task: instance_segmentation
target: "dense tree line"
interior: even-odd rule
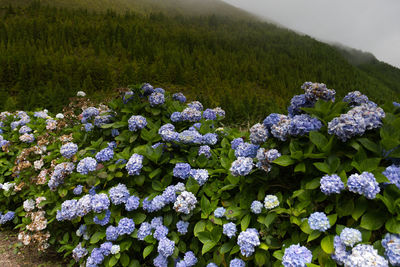
[[[45,6],[36,2],[23,8],[6,6],[0,12],[0,108],[4,110],[44,108],[58,112],[79,89],[102,97],[114,88],[143,82],[147,82],[176,91],[182,91],[192,99],[204,101],[207,106],[222,106],[229,115],[228,121],[256,120],[264,117],[268,112],[286,109],[290,96],[302,93],[300,87],[304,81],[320,81],[335,89],[340,97],[350,90],[360,90],[378,102],[398,96],[400,92],[391,86],[393,82],[385,82],[381,75],[376,75],[377,68],[359,68],[350,64],[336,49],[306,36],[300,36],[292,32],[266,23],[223,16],[167,16],[161,13],[150,13],[146,15],[129,12],[123,15],[112,11],[97,13],[82,9],[74,10]],[[394,69],[395,77],[400,73],[398,69]]]

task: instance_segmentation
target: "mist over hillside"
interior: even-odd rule
[[[348,91],[360,90],[377,102],[392,101],[400,96],[400,70],[377,60],[369,61],[354,60],[359,53],[326,44],[309,37],[258,19],[238,9],[219,1],[175,0],[113,0],[56,0],[52,1],[0,0],[0,108],[10,110],[23,108],[30,109],[45,107],[55,112],[59,111],[78,90],[84,90],[93,95],[103,96],[109,94],[114,88],[146,82],[175,91],[182,91],[191,99],[199,99],[209,106],[221,106],[229,112],[228,122],[261,120],[268,112],[286,109],[291,96],[302,93],[300,86],[306,81],[323,82],[337,91],[338,97],[344,96]]]

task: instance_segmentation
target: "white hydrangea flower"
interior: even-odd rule
[[[83,91],[78,91],[77,94],[78,97],[85,97],[86,95],[87,94]]]
[[[23,206],[24,210],[28,212],[33,210],[35,207],[35,201],[32,199],[28,199],[23,202]]]
[[[65,116],[61,113],[57,113],[59,114],[56,114],[56,118],[59,119],[63,119],[64,117]]]

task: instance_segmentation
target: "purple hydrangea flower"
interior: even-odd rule
[[[109,192],[109,196],[111,200],[111,201],[114,205],[118,205],[123,203],[125,204],[130,195],[126,185],[122,184],[118,184],[118,185],[111,188],[110,188]]]
[[[203,145],[205,146],[200,146],[198,152],[199,157],[200,155],[204,155],[206,158],[210,158],[211,156],[211,148],[207,145]]]
[[[216,120],[217,118],[217,114],[215,110],[211,109],[206,109],[203,113],[203,118],[207,120]]]
[[[172,97],[173,99],[182,103],[186,102],[186,98],[183,94],[179,92],[180,93],[174,93]]]
[[[108,209],[110,205],[110,201],[107,195],[103,193],[102,193],[92,196],[91,201],[92,210],[96,213],[99,213],[103,211]]]
[[[86,248],[83,248],[81,243],[80,243],[73,249],[72,253],[73,257],[76,262],[79,262],[80,259],[84,257],[88,254],[88,252]]]
[[[168,239],[168,238],[164,238],[160,240],[158,246],[158,253],[165,257],[168,257],[172,255],[174,251],[175,247],[175,242]]]
[[[161,240],[161,239],[166,237],[169,232],[169,230],[166,226],[162,225],[158,225],[155,229],[153,236],[156,240]]]
[[[259,145],[265,142],[267,139],[269,135],[268,130],[263,124],[257,123],[250,128],[250,140],[252,144]]]
[[[400,167],[395,165],[390,165],[392,166],[387,167],[385,171],[381,174],[385,175],[385,177],[387,177],[390,182],[390,183],[396,185],[400,190]]]
[[[154,92],[154,89],[152,85],[148,83],[146,83],[142,85],[141,90],[143,90],[145,95],[149,95]]]
[[[189,251],[185,253],[184,257],[184,261],[187,267],[194,266],[197,262],[198,261],[196,257],[195,258],[195,254],[191,251]]]
[[[137,115],[138,116],[132,115],[128,121],[128,127],[130,131],[134,131],[134,132],[138,130],[143,129],[147,124],[147,120],[143,116]]]
[[[118,234],[121,235],[128,234],[128,235],[132,233],[135,229],[135,224],[133,220],[129,218],[123,218],[119,221],[118,226]]]
[[[97,162],[94,158],[90,157],[86,157],[79,162],[77,166],[77,172],[84,175],[88,174],[90,172],[95,171],[97,166]]]
[[[188,103],[188,105],[190,108],[197,109],[195,110],[201,111],[203,110],[203,106],[201,102],[197,101],[193,101],[190,103]]]
[[[178,134],[178,141],[184,144],[201,144],[203,140],[203,136],[197,131],[193,130],[186,130]]]
[[[153,263],[155,267],[168,267],[168,261],[167,257],[166,257],[161,254],[159,254],[155,259],[154,257]]]
[[[164,94],[159,92],[153,92],[149,97],[150,106],[154,107],[162,104],[165,102]]]
[[[321,178],[320,183],[320,188],[323,193],[327,195],[335,193],[338,194],[345,188],[344,184],[339,176],[335,174],[331,175],[326,175]]]
[[[160,127],[160,128],[158,131],[158,133],[161,137],[163,141],[168,142],[173,142],[178,140],[179,135],[176,131],[175,133],[175,126],[169,123]]]
[[[176,225],[177,229],[177,231],[181,234],[186,234],[188,231],[189,222],[186,222],[181,220],[179,221],[178,221]]]
[[[140,203],[140,199],[138,197],[131,195],[133,196],[131,196],[126,200],[125,207],[126,211],[131,211],[135,210],[139,207]]]
[[[144,240],[144,238],[150,235],[151,235],[152,228],[150,223],[146,222],[143,222],[139,228],[137,234],[137,236],[139,240]]]
[[[288,267],[305,267],[307,263],[311,263],[312,259],[312,254],[310,250],[303,246],[301,246],[297,244],[298,245],[292,245],[286,249],[285,250],[284,255],[282,259],[282,262],[283,266]]]
[[[103,162],[108,161],[112,159],[114,155],[114,150],[108,147],[104,149],[103,149],[97,153],[95,157],[98,162]]]
[[[60,151],[61,155],[66,158],[71,158],[76,154],[78,150],[78,146],[75,144],[70,142],[70,143],[65,144],[61,146]]]
[[[175,202],[176,198],[176,190],[174,185],[171,185],[166,188],[165,189],[162,194],[163,199],[166,204],[173,203]]]
[[[380,191],[379,184],[377,183],[375,178],[373,174],[368,172],[364,172],[361,174],[354,174],[349,177],[347,183],[349,191],[363,195],[367,198],[370,199],[374,199],[376,196]]]
[[[178,122],[182,121],[182,117],[180,112],[174,112],[172,113],[170,118],[172,122]]]
[[[185,179],[187,179],[188,178],[190,174],[191,168],[190,164],[186,163],[177,163],[174,168],[173,171],[173,175],[178,178]]]
[[[135,154],[132,155],[126,165],[126,169],[127,169],[129,175],[139,175],[141,170],[143,166],[142,161],[143,163],[143,156],[135,153]]]
[[[241,143],[243,144],[239,144],[235,151],[235,156],[238,157],[246,157],[255,158],[257,154],[257,151],[259,147],[258,145],[254,145],[249,143]]]
[[[208,171],[205,169],[191,169],[190,174],[190,176],[194,178],[199,184],[201,186],[208,180],[209,176]]]
[[[238,138],[234,139],[231,143],[231,147],[234,151],[235,150],[237,149],[239,145],[244,143],[244,140],[241,138]]]
[[[181,113],[182,120],[185,121],[193,122],[197,122],[201,120],[202,115],[201,111],[200,111],[196,109],[192,108],[188,107],[190,108],[185,108]]]
[[[79,195],[82,194],[83,186],[81,185],[77,185],[73,190],[73,194],[75,195]]]
[[[245,267],[245,263],[242,259],[236,258],[234,260],[233,258],[230,262],[230,263],[229,267]]]

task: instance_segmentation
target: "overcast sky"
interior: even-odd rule
[[[400,0],[223,0],[235,6],[236,6],[277,22],[291,29],[302,32],[321,40],[333,42],[338,42],[351,47],[365,51],[371,52],[379,59],[400,68]]]

